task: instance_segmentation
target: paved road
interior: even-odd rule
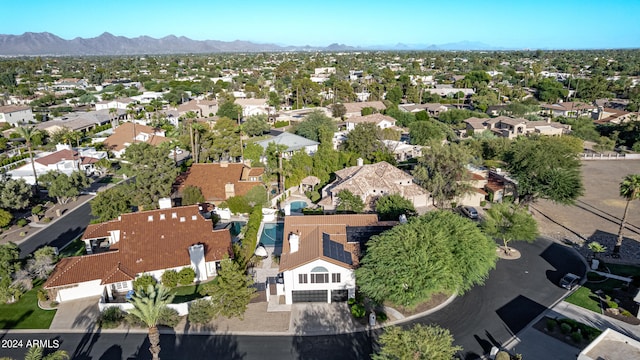
[[[545,239],[539,239],[532,244],[522,243],[512,243],[512,247],[520,250],[522,257],[517,260],[499,260],[496,268],[490,274],[485,286],[476,287],[441,310],[431,315],[413,322],[426,324],[435,323],[449,329],[453,334],[457,344],[463,347],[462,355],[466,359],[476,359],[490,350],[492,346],[503,344],[564,295],[566,291],[556,285],[566,272],[584,274],[586,269],[580,257],[572,249]]]
[[[53,246],[61,248],[68,243],[83,233],[91,218],[91,211],[89,201],[74,210],[68,213],[56,221],[21,243],[19,247],[21,251],[21,258],[26,257],[39,247],[46,245]]]
[[[165,360],[170,359],[182,359],[269,360],[294,359],[317,360],[334,359],[338,360],[367,359],[371,351],[369,336],[361,333],[352,335],[307,337],[255,336],[244,336],[222,335],[213,336],[197,335],[161,335],[161,358]],[[51,348],[66,350],[73,360],[98,360],[151,359],[148,340],[146,334],[130,333],[104,333],[86,334],[78,333],[44,334],[32,333],[34,334],[9,334],[2,336],[0,342],[5,348],[0,349],[0,355],[18,359],[23,358],[29,340],[47,341]],[[21,348],[14,348],[20,343]]]

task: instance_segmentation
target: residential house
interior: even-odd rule
[[[636,359],[640,358],[640,341],[633,338],[613,329],[607,328],[595,339],[580,352],[577,356],[577,360],[619,360]]]
[[[7,106],[0,106],[0,123],[8,123],[13,126],[17,126],[31,123],[36,122],[30,107],[26,106],[17,106],[9,105]]]
[[[80,131],[84,132],[89,131],[99,126],[107,124],[111,122],[115,119],[123,119],[127,116],[125,110],[117,109],[115,114],[110,113],[109,110],[104,110],[85,112],[75,112],[67,114],[59,118],[36,124],[37,128],[52,134],[65,128],[71,131]]]
[[[345,109],[346,107],[346,112],[344,116],[347,118],[357,116],[362,116],[361,110],[368,107],[373,108],[379,112],[386,110],[386,107],[382,101],[367,101],[369,102],[364,102],[344,103]]]
[[[509,195],[513,200],[517,195],[516,187],[517,181],[509,176],[510,175],[499,168],[496,169],[493,169],[488,172],[487,181],[484,189],[487,191],[488,200],[492,202],[502,202]]]
[[[343,190],[347,190],[362,200],[367,209],[373,209],[377,198],[384,195],[393,194],[398,194],[411,201],[416,208],[428,206],[431,202],[428,192],[414,182],[413,176],[384,161],[374,164],[364,165],[362,159],[358,159],[358,165],[335,171],[336,180],[322,189],[322,198],[318,204],[322,206],[325,211],[334,211],[339,203],[338,193]]]
[[[438,95],[442,97],[452,97],[460,93],[464,94],[464,97],[469,97],[475,93],[474,89],[465,88],[441,87],[439,85],[435,88],[430,88],[424,89],[424,91],[430,93]]]
[[[257,167],[253,168],[243,163],[235,163],[222,162],[218,163],[197,163],[192,165],[185,174],[179,176],[174,187],[180,192],[187,186],[194,186],[200,189],[206,201],[214,204],[218,204],[234,196],[241,196],[245,195],[252,189],[257,186],[263,186],[262,181],[262,177],[264,173],[264,168]]]
[[[112,100],[106,100],[98,102],[95,105],[97,111],[102,110],[107,110],[113,108],[118,109],[127,110],[130,104],[136,104],[136,101],[130,98],[120,98]]]
[[[67,78],[56,80],[52,86],[55,91],[65,90],[69,90],[84,89],[89,86],[87,80],[83,79]]]
[[[394,128],[392,129],[401,130],[395,126],[396,120],[389,116],[377,113],[364,116],[356,116],[350,117],[345,120],[346,130],[351,132],[355,127],[357,125],[363,123],[372,123],[381,129]]]
[[[541,104],[541,113],[553,116],[562,116],[567,117],[586,116],[591,117],[591,113],[597,110],[597,106],[580,102],[561,102],[553,104]]]
[[[93,148],[72,149],[67,145],[57,144],[55,152],[51,152],[40,154],[34,161],[35,170],[38,177],[43,175],[49,172],[56,171],[69,175],[75,171],[83,171],[88,175],[92,174],[94,170],[94,164],[101,159],[108,157],[105,151],[97,151]],[[26,164],[8,172],[11,177],[16,179],[23,178],[28,184],[35,185],[35,180],[33,173],[33,167],[29,161]]]
[[[413,158],[417,158],[422,156],[423,151],[423,146],[417,145],[413,145],[402,141],[386,140],[382,140],[383,143],[390,152],[394,154],[396,161],[406,161]]]
[[[123,155],[126,148],[136,142],[145,142],[155,146],[164,142],[170,142],[171,139],[164,137],[165,133],[164,130],[130,122],[125,122],[117,127],[112,134],[103,142],[108,150],[110,150],[118,159]]]
[[[204,281],[215,276],[222,260],[232,256],[230,233],[228,229],[214,230],[212,222],[201,213],[198,205],[173,208],[163,208],[156,210],[124,214],[113,220],[88,226],[82,237],[90,255],[71,257],[61,259],[43,286],[50,293],[51,299],[60,302],[101,295],[104,299],[110,300],[133,289],[133,280],[144,274],[149,274],[159,281],[166,270],[180,270],[186,267],[194,268],[196,275],[196,281]]]
[[[443,104],[435,103],[426,103],[424,104],[407,104],[399,105],[398,108],[402,111],[413,113],[416,113],[421,111],[425,111],[429,116],[434,117],[439,117],[440,113],[448,111],[449,107]]]
[[[278,296],[284,296],[286,304],[309,302],[324,302],[345,301],[349,298],[354,298],[356,288],[355,269],[358,265],[361,254],[361,247],[372,235],[376,235],[392,227],[396,222],[379,222],[376,214],[355,214],[349,215],[286,216],[283,230],[284,236],[282,251],[279,264],[279,282],[276,286]]]
[[[270,143],[273,143],[277,145],[282,145],[287,148],[283,150],[282,157],[286,159],[290,159],[294,152],[303,151],[312,156],[318,149],[319,142],[315,141],[287,132],[282,132],[282,133],[272,138],[256,142],[256,144],[262,146],[266,150]]]
[[[487,183],[488,171],[485,169],[479,169],[470,167],[468,171],[469,178],[468,182],[471,187],[471,191],[466,194],[457,198],[453,200],[457,205],[476,206],[480,206],[482,201],[486,201],[487,193],[485,190]]]
[[[616,109],[612,108],[598,107],[597,112],[592,112],[592,118],[596,124],[619,124],[624,123],[635,120],[638,120],[638,113],[629,112],[624,110]]]
[[[267,99],[256,99],[252,98],[250,99],[236,99],[234,103],[242,107],[242,118],[247,117],[255,115],[269,115],[270,111]]]
[[[551,122],[550,118],[545,121],[530,121],[523,118],[513,118],[505,116],[499,116],[495,118],[477,118],[473,117],[465,120],[467,135],[479,134],[485,131],[490,131],[495,135],[512,139],[522,135],[526,135],[532,133],[538,133],[543,135],[556,136],[560,136],[564,134],[568,134],[571,130],[571,126],[555,122]]]
[[[183,117],[186,113],[190,111],[195,113],[198,118],[209,117],[215,115],[218,111],[218,104],[216,100],[203,100],[195,99],[183,104],[179,105],[177,109],[179,117]]]

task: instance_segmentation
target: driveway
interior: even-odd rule
[[[99,317],[99,312],[98,303],[100,296],[71,301],[64,302],[58,305],[58,309],[49,329],[54,330],[58,329],[60,330],[79,329],[83,330],[93,328]]]
[[[571,248],[541,237],[533,243],[513,242],[512,247],[519,250],[522,256],[516,260],[499,260],[496,268],[490,273],[485,285],[475,287],[467,293],[459,297],[448,306],[433,314],[409,323],[437,324],[450,330],[454,337],[455,343],[463,347],[462,355],[464,359],[477,359],[489,352],[492,346],[500,346],[524,329],[530,322],[549,308],[565,294],[565,290],[556,285],[564,273],[569,272],[584,274],[586,269],[581,257]]]

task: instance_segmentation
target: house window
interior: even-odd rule
[[[299,283],[301,284],[308,283],[308,279],[307,274],[299,274]]]
[[[332,273],[332,283],[340,283],[341,281],[341,274],[339,273]]]
[[[113,289],[117,291],[122,290],[128,289],[128,283],[126,282],[118,282],[113,284]]]
[[[312,273],[311,276],[311,283],[328,283],[328,273]]]

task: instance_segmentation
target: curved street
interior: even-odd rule
[[[582,260],[574,250],[547,239],[542,238],[533,243],[514,243],[514,247],[523,254],[519,260],[499,260],[496,268],[491,273],[484,286],[476,287],[436,313],[408,322],[404,327],[416,323],[428,324],[435,323],[451,330],[458,345],[462,346],[464,350],[462,354],[465,359],[477,359],[494,345],[504,344],[534,319],[561,298],[567,292],[556,285],[565,272],[572,272],[583,275],[586,269]],[[364,332],[349,334],[318,336],[253,336],[223,333],[215,335],[187,335],[166,333],[161,336],[162,358],[169,359],[186,358],[263,359],[368,359],[375,348],[376,332]],[[43,333],[19,331],[11,331],[3,334],[2,339],[22,339],[24,345],[28,339],[59,340],[61,349],[67,350],[73,359],[150,359],[145,332],[118,333],[114,332],[78,333]],[[17,358],[22,357],[27,348],[3,349],[1,354]],[[50,234],[61,240],[61,235]],[[77,228],[83,227],[76,223]]]

